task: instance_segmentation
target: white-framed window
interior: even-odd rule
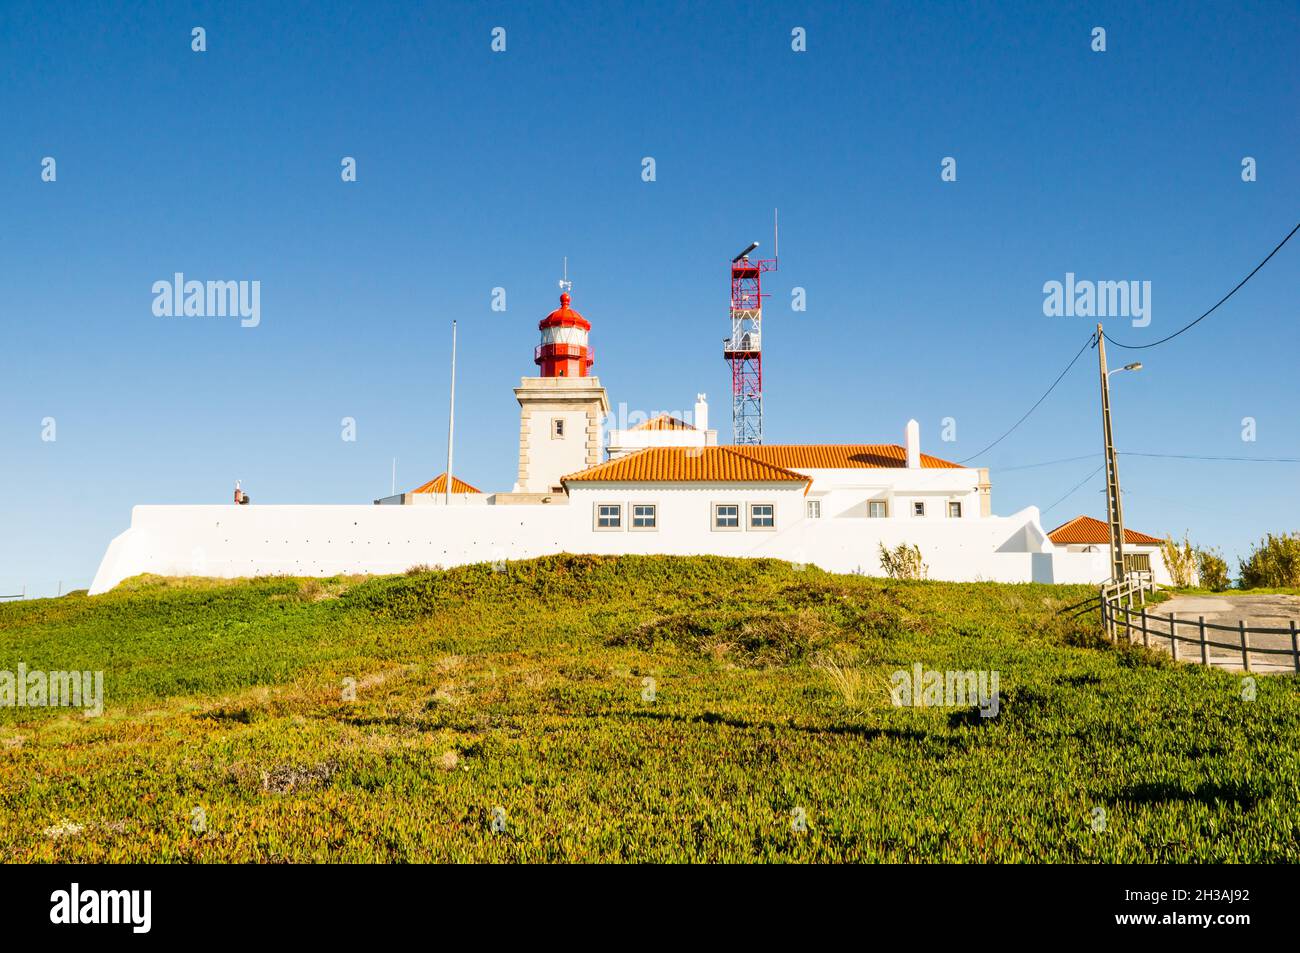
[[[948,513],[948,517],[953,518],[961,518],[962,514],[962,505],[960,501],[949,501],[947,507]]]
[[[565,420],[561,417],[556,417],[551,419],[551,433],[552,439],[563,439],[565,436]]]
[[[868,503],[868,517],[873,518],[884,518],[888,517],[888,504],[886,500],[870,500]]]
[[[631,530],[657,530],[657,504],[633,503],[631,507]]]
[[[721,503],[713,505],[713,529],[718,530],[741,530],[740,519],[740,504],[728,503]]]
[[[615,503],[596,503],[594,509],[594,529],[599,530],[620,530],[622,526],[622,505]]]
[[[775,529],[775,505],[770,503],[754,503],[749,505],[749,529],[754,530],[770,530]]]
[[[822,514],[821,509],[821,500],[808,500],[806,503],[806,514],[808,518],[816,519],[820,519]]]
[[[913,515],[916,517],[924,517],[926,514],[926,506],[924,501],[919,500],[915,500],[912,504]]]

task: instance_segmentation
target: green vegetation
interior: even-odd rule
[[[1175,588],[1186,591],[1221,592],[1231,587],[1227,564],[1220,551],[1214,548],[1200,548],[1193,545],[1188,535],[1184,534],[1182,541],[1176,541],[1170,536],[1164,541],[1162,553],[1164,564]]]
[[[1198,561],[1197,551],[1186,534],[1181,542],[1175,541],[1172,536],[1167,536],[1163,546],[1163,561],[1175,588],[1186,588],[1192,585]]]
[[[1270,533],[1255,548],[1247,559],[1240,561],[1240,584],[1242,589],[1276,588],[1291,588],[1300,587],[1300,533],[1274,535]]]
[[[1244,701],[1241,677],[1099,640],[1092,587],[940,583],[839,576],[768,560],[564,557],[371,579],[132,580],[110,595],[0,604],[0,669],[105,670],[106,707],[99,719],[46,709],[0,709],[0,859],[7,861],[582,861],[789,860],[1162,862],[1300,861],[1300,681],[1290,676],[1257,678],[1257,698]],[[972,708],[892,707],[887,678],[918,663],[928,670],[998,670],[1001,711],[987,720]]]
[[[888,578],[899,580],[918,580],[928,578],[928,567],[924,562],[918,546],[901,543],[891,551],[881,542],[879,548],[880,564]]]
[[[1227,564],[1217,549],[1197,550],[1198,562],[1198,578],[1201,587],[1213,592],[1218,592],[1228,589],[1231,585]]]

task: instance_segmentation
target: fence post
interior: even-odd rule
[[[1290,625],[1291,640],[1293,659],[1296,672],[1300,674],[1300,640],[1298,640],[1298,635],[1297,624],[1295,620],[1291,620]]]
[[[1141,612],[1142,644],[1143,643],[1144,648],[1149,647],[1149,638],[1147,616],[1147,611],[1144,606]]]
[[[1242,651],[1243,669],[1248,672],[1251,671],[1248,649],[1247,634],[1246,628],[1244,620],[1239,620],[1239,628]]]
[[[1171,612],[1169,616],[1171,647],[1171,653],[1174,661],[1178,661],[1178,649],[1176,635],[1176,620],[1175,613]]]
[[[1200,616],[1198,625],[1201,648],[1201,660],[1204,665],[1209,665],[1208,649],[1204,616]]]

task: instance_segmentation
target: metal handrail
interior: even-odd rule
[[[585,350],[586,362],[588,366],[594,363],[594,347],[590,345],[578,345],[562,342],[552,342],[535,346],[534,359],[536,363],[541,357],[543,348],[552,348],[552,355],[561,359],[576,359],[582,357]]]

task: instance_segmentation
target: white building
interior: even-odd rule
[[[1084,515],[1080,515],[1062,524],[1048,533],[1048,537],[1054,544],[1070,553],[1109,553],[1110,530],[1106,522]],[[1169,585],[1170,581],[1163,559],[1165,540],[1125,527],[1124,536],[1124,548],[1125,566],[1127,571],[1155,572],[1158,582]]]
[[[511,491],[485,493],[453,476],[450,496],[445,473],[408,493],[375,501],[384,505],[249,505],[135,506],[129,528],[110,543],[90,590],[95,595],[138,573],[229,577],[281,573],[312,576],[401,572],[416,564],[447,565],[528,558],[560,552],[752,556],[773,557],[836,571],[881,574],[880,547],[918,546],[931,579],[1100,583],[1110,574],[1107,547],[1086,541],[1078,519],[1047,534],[1034,506],[1004,517],[992,515],[989,473],[924,454],[917,421],[906,423],[903,444],[718,446],[704,394],[697,395],[693,424],[663,414],[637,426],[611,431],[604,449],[599,438],[611,405],[599,379],[590,376],[589,323],[569,307],[569,295],[539,325],[542,341],[533,355],[542,376],[523,378],[514,392],[520,406],[518,469]],[[1150,537],[1131,533],[1132,544],[1148,552],[1158,581],[1168,581]]]
[[[717,431],[708,428],[708,407],[705,394],[698,394],[694,410],[694,423],[689,423],[668,414],[660,414],[641,423],[622,429],[611,429],[606,447],[609,459],[614,459],[636,450],[651,447],[700,447],[717,445]]]

